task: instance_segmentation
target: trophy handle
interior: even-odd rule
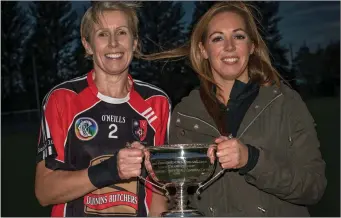
[[[203,184],[199,184],[199,186],[196,191],[196,194],[199,195],[200,195],[200,190],[202,189],[209,184],[210,184],[222,175],[225,171],[225,169],[223,169],[220,171],[213,177],[208,181]]]
[[[220,171],[213,177],[209,180],[203,184],[199,184],[199,186],[196,191],[196,194],[199,195],[200,195],[200,190],[202,189],[209,184],[210,184],[218,178],[223,174],[224,174],[224,173],[226,169],[223,169]],[[230,133],[227,137],[229,138],[227,139],[232,139],[233,137],[232,133],[231,135]]]
[[[168,185],[167,183],[163,185],[159,183],[160,184],[156,184],[150,181],[149,181],[141,176],[136,176],[140,179],[146,182],[159,188],[166,191],[165,192],[166,197],[169,197],[169,192],[166,187]],[[131,148],[132,147],[131,144],[132,143],[126,142],[126,145],[124,145],[128,148]]]
[[[163,190],[165,190],[165,193],[166,197],[169,197],[169,192],[166,187],[168,185],[167,183],[161,186],[161,184],[157,184],[150,181],[149,181],[141,176],[138,176],[138,178],[146,182],[151,184],[152,185],[153,185]]]

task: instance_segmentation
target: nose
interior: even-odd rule
[[[235,46],[235,41],[234,43],[233,39],[230,38],[230,39],[225,40],[225,44],[224,47],[226,51],[234,51],[236,47]]]
[[[115,35],[116,34],[110,34],[109,41],[108,43],[109,47],[116,47],[118,43],[117,44],[117,39]]]

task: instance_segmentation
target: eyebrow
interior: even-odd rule
[[[99,25],[99,29],[98,29],[94,32],[97,32],[101,30],[107,30],[111,28],[104,28],[100,26]],[[125,28],[129,30],[129,27],[127,26],[119,26],[115,29],[118,29]]]
[[[246,31],[242,28],[236,28],[238,29],[234,29],[232,32],[234,33],[240,31],[242,31],[246,33]],[[224,33],[220,31],[216,31],[212,33],[209,35],[209,39],[212,35],[217,34],[222,34]]]

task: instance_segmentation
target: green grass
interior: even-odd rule
[[[2,177],[1,183],[2,183],[1,191],[2,197],[1,206],[2,212],[1,216],[31,217],[44,216],[50,216],[50,207],[45,208],[41,207],[35,197],[34,192],[35,156],[38,133],[38,125],[32,125],[25,127],[19,125],[20,129],[6,126],[2,123],[1,142],[1,149],[2,159],[1,163]],[[317,205],[310,207],[311,216],[320,216],[327,217],[331,216],[340,217],[340,125],[340,105],[339,98],[324,98],[322,99],[316,99],[307,101],[307,105],[317,124],[318,137],[321,143],[321,151],[326,163],[326,175],[328,180],[328,184],[324,195],[322,199]]]

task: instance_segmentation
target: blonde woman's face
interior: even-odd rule
[[[199,45],[203,57],[209,61],[214,79],[218,82],[221,80],[231,80],[238,79],[242,81],[248,81],[248,69],[247,67],[250,54],[252,54],[254,50],[254,46],[246,32],[246,27],[243,18],[238,14],[231,12],[223,12],[214,16],[208,25],[206,41],[204,43]]]
[[[99,19],[100,25],[94,24],[92,32],[91,30],[90,42],[88,42],[84,39],[82,39],[83,44],[88,54],[93,55],[94,68],[97,73],[105,73],[113,75],[117,75],[123,73],[127,73],[128,69],[133,57],[133,53],[136,48],[137,41],[134,39],[129,27],[127,16],[124,12],[118,11],[109,11],[103,12]]]

